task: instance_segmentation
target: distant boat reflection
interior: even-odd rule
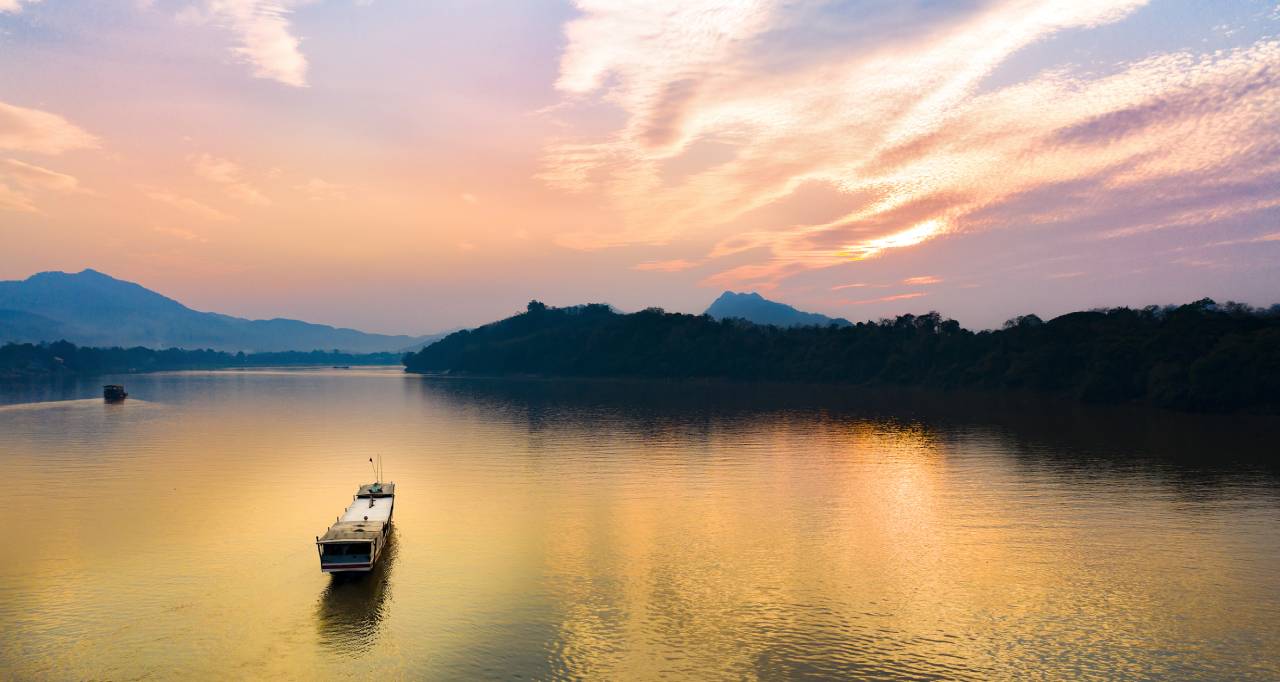
[[[336,653],[353,656],[362,654],[377,642],[382,623],[386,617],[388,594],[391,589],[391,577],[397,554],[396,532],[393,526],[388,537],[387,545],[382,556],[369,573],[335,573],[321,595],[317,606],[316,619],[321,644]]]

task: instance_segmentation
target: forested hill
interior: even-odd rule
[[[1280,305],[1264,310],[1204,300],[1177,307],[1121,308],[1067,314],[1044,322],[1032,314],[1009,321],[1002,330],[973,332],[934,313],[847,326],[783,328],[653,310],[621,315],[602,303],[555,309],[533,301],[525,313],[472,330],[457,332],[403,359],[409,372],[449,371],[493,375],[523,375],[754,379],[954,388],[1023,389],[1056,393],[1089,402],[1144,402],[1168,408],[1202,411],[1261,411],[1280,414]]]
[[[337,351],[314,350],[309,352],[291,351],[252,353],[231,353],[206,349],[202,350],[130,348],[113,347],[109,348],[80,347],[65,341],[46,344],[12,343],[0,345],[0,378],[53,375],[95,374],[194,369],[211,369],[245,367],[331,365],[394,365],[399,358],[393,353],[354,354]]]

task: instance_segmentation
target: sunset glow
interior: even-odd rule
[[[856,680],[1280,680],[1280,372],[1280,0],[0,0],[0,476],[42,535],[0,557],[0,679],[213,679]]]
[[[888,249],[902,248],[916,245],[935,237],[944,231],[945,225],[939,220],[934,219],[925,221],[910,228],[850,246],[846,250],[854,260],[860,260],[876,256]]]
[[[22,278],[41,270],[95,268],[172,295],[197,308],[253,317],[287,316],[382,331],[420,333],[495,320],[535,297],[560,305],[600,299],[627,310],[651,306],[698,313],[723,289],[762,291],[806,309],[855,317],[936,309],[976,326],[994,326],[1013,314],[1216,298],[1269,304],[1280,282],[1280,243],[1272,239],[1280,212],[1280,14],[1274,1],[989,0],[967,3],[677,2],[451,3],[333,0],[164,0],[94,4],[76,0],[0,1],[0,242],[0,279]],[[851,309],[829,292],[852,283],[898,285],[930,272],[929,297],[883,299]]]

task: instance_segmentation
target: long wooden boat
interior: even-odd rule
[[[361,485],[347,509],[323,535],[315,538],[322,571],[327,573],[344,572],[366,572],[372,570],[387,543],[391,527],[394,503],[395,483],[376,483]]]

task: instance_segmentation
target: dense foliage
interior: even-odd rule
[[[972,332],[933,312],[847,326],[782,328],[653,310],[621,315],[602,303],[555,309],[533,301],[525,313],[472,330],[458,332],[403,358],[408,372],[448,371],[503,375],[695,377],[993,389],[1022,389],[1052,392],[1091,402],[1146,402],[1170,408],[1210,411],[1250,410],[1280,412],[1280,306],[1263,311],[1236,304],[1219,305],[1208,299],[1177,307],[1120,308],[1067,314],[1045,322],[1033,315],[1016,318],[999,330]]]
[[[395,364],[400,358],[393,353],[353,354],[323,350],[254,353],[250,354],[203,350],[128,348],[102,348],[80,347],[65,341],[46,344],[10,343],[0,347],[0,376],[51,374],[88,374],[168,370],[295,365],[358,365]]]

